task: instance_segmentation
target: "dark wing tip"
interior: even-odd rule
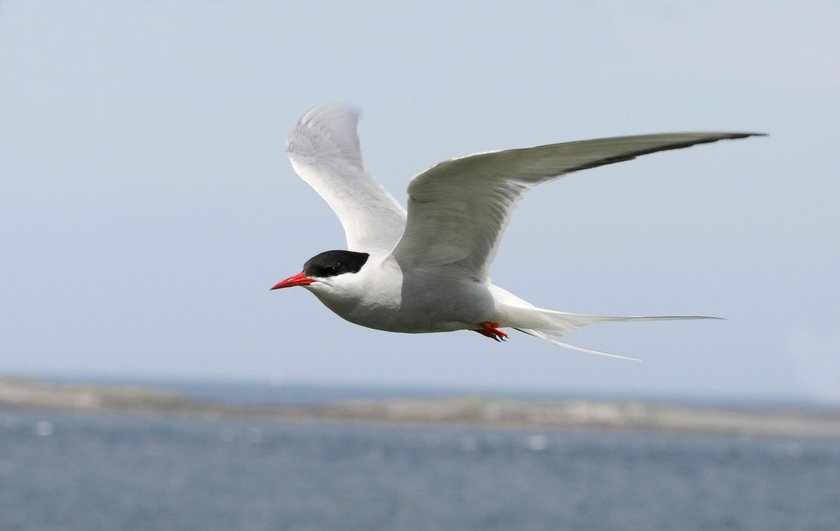
[[[628,152],[591,161],[569,169],[564,174],[635,159],[637,157],[658,152],[682,149],[698,145],[713,143],[723,140],[741,139],[751,137],[769,136],[765,133],[749,132],[710,132],[708,133],[665,133],[674,135],[687,134],[695,134],[704,135],[704,137],[697,137],[670,143],[666,143],[648,148],[633,150],[629,150]]]
[[[737,139],[751,137],[758,137],[769,136],[769,133],[757,132],[741,132],[737,133],[731,133],[732,136],[726,138]]]

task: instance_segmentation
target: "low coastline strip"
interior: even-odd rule
[[[561,399],[530,399],[467,395],[442,398],[338,401],[326,404],[301,406],[271,405],[264,406],[238,405],[194,400],[174,391],[146,387],[91,384],[52,384],[34,380],[0,377],[0,408],[8,410],[47,410],[67,412],[181,416],[212,418],[247,418],[282,421],[383,423],[397,425],[435,425],[544,430],[582,430],[678,433],[682,434],[828,438],[840,440],[840,411],[786,408],[688,406],[640,401]]]

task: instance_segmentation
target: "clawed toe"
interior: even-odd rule
[[[496,341],[503,341],[507,340],[508,336],[505,332],[498,328],[499,324],[498,322],[484,322],[480,323],[482,329],[475,329],[474,331],[479,333]]]

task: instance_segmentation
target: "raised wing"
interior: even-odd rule
[[[359,115],[356,111],[333,105],[321,105],[305,114],[287,140],[287,154],[296,173],[324,199],[339,219],[344,229],[349,250],[366,252],[375,251],[390,251],[401,237],[406,221],[406,212],[390,193],[385,190],[364,168],[356,128]]]
[[[606,138],[476,154],[440,163],[414,177],[409,184],[408,220],[405,232],[392,253],[398,262],[416,268],[436,269],[437,273],[489,281],[489,267],[513,208],[524,192],[536,185],[573,172],[632,159],[641,155],[727,139],[736,139],[757,135],[753,133],[725,133],[676,133]]]

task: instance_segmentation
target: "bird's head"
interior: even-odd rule
[[[360,271],[369,258],[370,254],[343,250],[329,250],[321,253],[309,259],[304,265],[302,272],[281,281],[271,288],[272,290],[298,286],[302,286],[314,290],[331,287],[337,284],[341,284]]]

